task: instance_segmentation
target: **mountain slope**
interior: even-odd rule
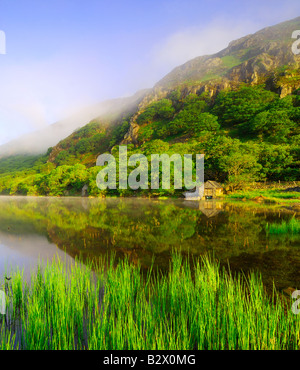
[[[73,158],[73,162],[63,161],[63,163],[72,163],[76,160],[81,160],[81,163],[92,165],[97,155],[106,150],[110,150],[114,144],[134,144],[138,146],[146,142],[157,139],[180,142],[188,140],[194,135],[192,126],[198,118],[197,114],[203,113],[199,107],[199,102],[189,103],[193,113],[189,112],[192,121],[188,123],[190,132],[170,127],[178,122],[175,117],[184,115],[188,97],[193,95],[200,96],[205,93],[207,106],[206,111],[218,116],[218,121],[223,127],[226,123],[222,121],[222,109],[213,108],[217,96],[220,92],[230,90],[238,90],[243,83],[253,86],[264,84],[266,89],[276,93],[272,98],[276,96],[283,98],[300,88],[300,76],[299,69],[300,57],[293,54],[291,48],[294,41],[291,37],[293,31],[300,28],[300,17],[293,20],[281,23],[275,26],[266,28],[256,33],[231,42],[227,48],[214,55],[196,58],[177,68],[156,84],[153,89],[149,90],[139,102],[136,110],[132,110],[132,114],[127,117],[126,123],[116,136],[116,141],[112,140],[113,130],[108,130],[96,147],[88,152],[93,152],[93,156],[83,155],[72,157],[74,145],[78,145],[77,140],[73,135],[55,147],[50,156],[50,161],[56,163],[60,161],[56,159],[66,147],[69,153],[63,154]],[[238,127],[233,118],[233,127],[228,130],[230,135],[245,140],[244,135],[250,135]],[[249,98],[258,95],[257,105],[262,105],[260,96],[267,100],[266,94],[261,95],[255,91],[249,93]],[[297,114],[287,113],[294,121],[298,122]],[[122,140],[118,142],[128,123],[129,127]],[[95,141],[92,136],[88,139],[93,147]],[[117,126],[121,127],[122,121],[120,119]],[[246,124],[240,120],[239,124]],[[107,143],[103,147],[103,142]]]
[[[291,38],[293,31],[300,29],[300,16],[292,20],[261,30],[256,33],[231,42],[228,47],[216,54],[209,56],[200,56],[176,68],[157,83],[141,103],[138,110],[131,120],[129,131],[125,136],[122,144],[137,143],[138,139],[139,126],[136,121],[148,105],[166,97],[174,91],[180,90],[183,97],[191,93],[195,93],[199,95],[204,92],[208,93],[211,98],[215,98],[219,92],[228,89],[235,89],[243,83],[254,85],[266,83],[268,88],[277,92],[282,98],[300,88],[300,78],[297,74],[300,64],[300,55],[292,54],[292,45],[295,40]]]
[[[294,74],[293,70],[298,69],[300,65],[300,57],[293,54],[291,48],[294,41],[291,37],[293,31],[300,28],[300,16],[292,20],[261,30],[256,33],[231,42],[227,48],[211,56],[200,56],[176,68],[156,84],[153,89],[142,91],[129,98],[112,100],[90,107],[79,114],[68,119],[52,125],[40,131],[22,137],[7,144],[0,146],[0,157],[26,153],[31,154],[45,153],[47,149],[71,134],[74,130],[92,120],[96,117],[117,116],[131,107],[138,107],[131,118],[129,129],[123,140],[123,144],[137,143],[139,125],[135,122],[148,105],[166,97],[171,91],[180,89],[183,94],[208,92],[211,97],[216,96],[218,92],[228,88],[235,88],[241,83],[249,83],[253,85],[267,81],[271,89],[276,89],[283,97],[300,87],[299,79]],[[279,68],[287,65],[294,66],[285,75],[279,72]]]
[[[299,66],[300,58],[292,53],[291,46],[294,41],[291,37],[293,31],[300,29],[300,17],[261,30],[256,33],[231,42],[227,48],[211,56],[204,56],[198,57],[176,68],[155,85],[157,87],[168,88],[186,82],[190,82],[194,81],[203,82],[210,80],[221,80],[252,82],[257,82],[259,76],[287,64],[294,64]]]
[[[263,30],[230,43],[227,48],[212,56],[199,57],[174,70],[150,90],[144,91],[131,98],[123,105],[115,101],[108,113],[76,131],[49,150],[47,157],[39,161],[33,168],[12,174],[4,174],[0,167],[0,194],[58,195],[79,194],[84,184],[88,184],[90,195],[103,196],[107,194],[124,195],[134,193],[128,190],[99,190],[96,185],[96,177],[99,170],[95,165],[97,156],[108,151],[118,158],[118,145],[128,144],[128,155],[142,153],[149,157],[152,153],[183,154],[205,153],[205,175],[208,179],[230,184],[231,188],[240,188],[253,181],[296,181],[300,179],[300,56],[293,55],[291,48],[294,41],[291,37],[293,31],[300,28],[300,18],[295,19]],[[168,195],[176,193],[174,188],[169,190],[159,189],[154,195]],[[139,192],[148,195],[148,190]]]
[[[57,144],[61,140],[72,134],[77,129],[84,126],[96,117],[101,117],[104,119],[110,119],[112,120],[123,112],[129,109],[134,109],[141,99],[148,90],[143,90],[130,97],[110,100],[88,107],[77,112],[70,117],[59,122],[55,123],[40,130],[23,136],[4,145],[0,146],[0,158],[13,156],[21,154],[33,155],[46,153],[47,149]]]

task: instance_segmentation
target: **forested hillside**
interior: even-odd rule
[[[86,183],[89,187],[89,193],[94,196],[110,194],[123,195],[134,193],[129,190],[118,190],[100,191],[96,185],[96,176],[100,169],[95,166],[98,155],[109,151],[118,159],[118,146],[128,144],[128,156],[134,153],[143,153],[150,158],[151,154],[160,153],[175,154],[205,154],[205,178],[229,184],[232,189],[243,188],[247,183],[255,181],[293,181],[300,180],[299,168],[300,164],[300,82],[299,57],[292,54],[291,49],[292,40],[287,37],[297,25],[300,30],[300,17],[298,19],[269,28],[231,43],[229,47],[216,56],[199,58],[175,70],[142,97],[135,108],[124,110],[113,116],[94,120],[65,139],[49,150],[46,155],[38,157],[12,157],[0,160],[0,190],[1,194],[66,195],[78,194]],[[161,189],[152,195],[177,193],[172,189],[167,191]],[[215,73],[219,59],[226,67]],[[148,194],[147,189],[136,194]]]

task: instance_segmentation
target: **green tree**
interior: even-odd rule
[[[266,90],[262,87],[251,87],[245,86],[236,91],[222,91],[218,96],[212,111],[212,113],[217,115],[221,124],[227,127],[235,126],[236,125],[247,122],[253,118],[257,114],[265,110],[270,103],[279,97],[274,93]]]
[[[172,104],[172,101],[168,99],[163,99],[161,100],[153,103],[149,105],[143,113],[141,113],[137,119],[137,123],[140,125],[153,122],[156,119],[169,119],[174,116],[175,110]]]
[[[291,130],[295,127],[295,123],[289,119],[287,112],[283,110],[273,110],[262,112],[256,115],[250,124],[253,132],[262,138],[275,142],[283,142],[287,140],[287,136],[291,133]]]
[[[291,152],[291,148],[287,145],[277,145],[266,143],[261,143],[259,149],[259,162],[262,166],[261,173],[263,177],[269,180],[273,181],[277,181],[281,179],[285,179],[285,175],[289,174],[291,168],[295,164],[295,160]]]
[[[241,152],[236,152],[226,156],[221,157],[219,163],[221,169],[228,174],[228,183],[232,189],[242,189],[247,183],[255,181],[260,178],[259,173],[262,167],[258,162],[256,157],[250,154],[246,154]]]

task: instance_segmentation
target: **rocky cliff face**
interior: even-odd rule
[[[131,119],[129,129],[127,133],[124,137],[124,139],[121,144],[126,145],[131,143],[136,144],[137,142],[138,133],[139,129],[139,125],[135,122],[141,113],[145,110],[148,105],[154,102],[164,98],[167,95],[168,91],[167,89],[162,89],[158,87],[158,88],[153,89],[143,98],[138,107],[137,111],[133,116]]]
[[[204,82],[211,80],[226,79],[236,81],[241,81],[251,83],[256,83],[260,75],[263,75],[281,66],[294,64],[299,66],[300,58],[292,53],[292,45],[295,40],[291,38],[293,31],[300,29],[300,16],[292,21],[284,22],[275,26],[266,28],[256,33],[231,42],[227,48],[214,55],[198,57],[176,68],[155,85],[167,88],[190,81],[197,81]]]
[[[291,38],[293,31],[300,30],[300,16],[290,21],[284,22],[272,27],[268,27],[256,33],[231,42],[227,48],[214,55],[198,57],[176,68],[161,80],[155,86],[144,98],[141,102],[137,112],[131,119],[129,131],[125,136],[122,144],[137,143],[139,127],[136,120],[149,104],[165,97],[175,88],[180,88],[183,96],[193,93],[200,94],[206,91],[212,99],[222,90],[235,87],[244,82],[253,85],[260,83],[267,82],[272,89],[278,91],[282,98],[300,87],[300,81],[289,72],[284,72],[278,77],[277,69],[284,66],[293,66],[294,70],[300,68],[300,55],[292,54],[292,45],[295,40]]]

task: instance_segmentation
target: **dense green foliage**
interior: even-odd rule
[[[195,262],[193,268],[178,255],[174,254],[168,275],[158,276],[150,272],[144,277],[140,267],[130,265],[127,260],[120,262],[115,268],[113,259],[108,264],[102,261],[96,266],[96,282],[92,271],[93,265],[83,268],[77,263],[73,266],[67,266],[67,271],[61,262],[49,264],[45,268],[41,267],[32,276],[30,285],[24,282],[20,273],[13,274],[12,287],[7,289],[11,299],[11,304],[7,312],[11,325],[7,328],[3,323],[0,329],[0,349],[49,350],[97,349],[102,350],[162,350],[223,349],[235,350],[242,349],[299,349],[299,337],[300,323],[297,316],[290,310],[292,299],[287,302],[288,310],[276,291],[271,298],[267,296],[260,277],[252,273],[246,280],[240,275],[233,277],[207,258]]]
[[[137,146],[130,145],[128,155],[139,153],[147,155],[165,153],[171,155],[175,153],[184,154],[205,154],[205,178],[231,184],[232,189],[242,188],[245,184],[255,181],[299,181],[300,149],[300,96],[296,93],[281,99],[277,93],[267,90],[264,85],[254,86],[242,85],[235,90],[225,90],[220,92],[215,100],[211,99],[207,93],[199,94],[187,94],[179,89],[171,91],[166,97],[151,103],[138,114],[136,121],[139,126]],[[97,155],[110,151],[118,158],[118,146],[127,132],[132,115],[126,115],[113,123],[96,121],[92,122],[61,142],[54,148],[50,148],[45,158],[23,157],[3,159],[0,163],[0,193],[7,194],[55,195],[78,194],[85,183],[89,185],[89,194],[94,196],[110,194],[122,195],[131,194],[131,191],[100,191],[95,184],[97,174],[100,169],[95,167]],[[175,194],[174,188],[169,191],[161,191],[157,194]],[[47,159],[52,163],[44,164]],[[148,191],[139,191],[143,194]]]
[[[0,175],[2,174],[15,172],[17,171],[21,171],[33,168],[37,168],[40,165],[46,163],[47,159],[47,155],[17,155],[13,156],[7,157],[0,159]]]

